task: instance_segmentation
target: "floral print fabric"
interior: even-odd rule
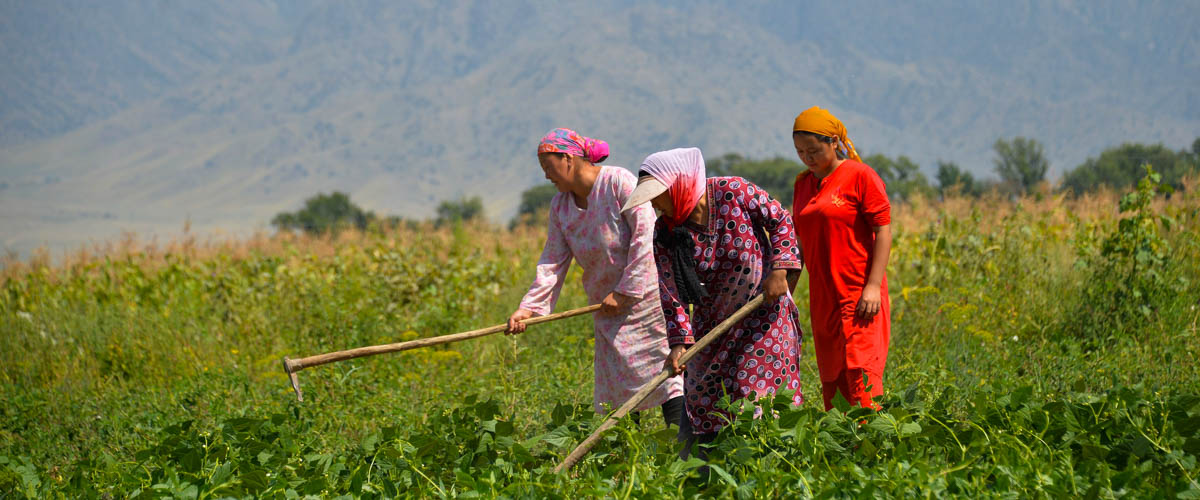
[[[658,298],[657,276],[652,253],[654,212],[648,203],[621,214],[620,210],[637,184],[633,174],[619,167],[603,166],[589,195],[587,209],[579,209],[570,193],[559,193],[551,201],[547,240],[537,266],[536,276],[520,307],[543,316],[553,311],[573,257],[583,269],[583,286],[591,304],[599,303],[612,291],[642,299],[635,303],[627,314],[613,317],[594,314],[595,358],[594,404],[598,412],[605,411],[602,405],[607,404],[614,408],[622,404],[661,371],[669,350],[664,319]],[[683,395],[682,377],[673,377],[657,389],[637,410],[644,410],[660,405],[668,399]]]
[[[707,227],[685,223],[696,245],[693,264],[709,295],[706,303],[695,305],[690,313],[678,299],[669,255],[661,245],[654,245],[662,307],[667,320],[667,334],[671,345],[690,345],[762,292],[764,273],[774,269],[798,269],[802,267],[789,213],[762,189],[739,177],[720,177],[707,179],[709,219]],[[765,304],[732,328],[720,339],[706,347],[687,364],[685,376],[686,411],[696,433],[709,433],[719,431],[732,417],[717,407],[717,402],[727,394],[733,401],[751,395],[764,396],[782,389],[796,390],[793,400],[796,405],[803,403],[798,372],[802,333],[797,322],[798,311],[790,296],[786,294],[773,303]],[[665,230],[665,221],[660,219],[655,230]]]

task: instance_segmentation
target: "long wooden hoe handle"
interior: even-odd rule
[[[584,456],[598,441],[602,433],[615,426],[618,420],[626,415],[644,401],[652,392],[673,375],[669,369],[664,368],[658,375],[645,385],[633,396],[613,413],[589,436],[581,443],[554,469],[557,474],[568,470]],[[762,295],[758,295],[706,334],[697,342],[685,351],[680,360],[680,364],[684,365],[705,347],[715,341],[752,312],[762,305],[764,299]]]
[[[311,356],[293,360],[285,356],[283,360],[283,365],[299,401],[303,400],[296,373],[303,369],[324,364],[367,356],[413,349],[461,341],[489,335],[505,331],[508,327],[506,323],[482,329],[403,342],[363,347]],[[523,323],[527,325],[533,325],[594,312],[600,309],[600,303],[555,314],[526,319]]]

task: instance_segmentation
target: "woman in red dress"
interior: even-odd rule
[[[813,107],[800,114],[794,122],[793,137],[797,154],[808,168],[795,181],[792,214],[810,282],[810,309],[815,350],[826,411],[831,408],[834,395],[839,392],[851,403],[866,407],[879,408],[873,399],[883,394],[882,380],[890,337],[890,308],[885,270],[891,246],[890,206],[883,182],[876,172],[861,161],[841,121],[824,109]]]

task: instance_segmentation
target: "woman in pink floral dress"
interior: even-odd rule
[[[605,412],[604,404],[614,409],[626,401],[661,370],[669,351],[664,320],[658,297],[658,280],[652,253],[653,209],[648,205],[623,213],[621,209],[635,187],[636,178],[624,168],[596,165],[609,156],[606,142],[581,136],[573,131],[561,128],[553,130],[542,139],[538,149],[538,158],[546,176],[560,191],[551,201],[546,244],[538,263],[534,280],[518,308],[509,318],[509,333],[520,333],[526,328],[522,321],[536,315],[545,315],[553,311],[573,257],[583,269],[583,286],[591,303],[603,303],[602,308],[594,317],[595,352],[594,357],[594,402],[597,412]],[[682,377],[674,377],[660,387],[636,410],[643,410],[662,405],[664,416],[670,425],[678,423],[682,412]]]
[[[782,390],[794,390],[793,403],[802,404],[798,369],[802,333],[797,321],[798,310],[787,292],[787,272],[798,273],[802,266],[789,213],[764,190],[740,177],[705,178],[703,156],[698,148],[685,148],[655,153],[644,160],[638,186],[627,208],[650,201],[663,214],[656,223],[654,249],[659,276],[659,288],[671,351],[666,367],[680,373],[679,359],[685,349],[760,293],[765,295],[764,305],[730,329],[721,339],[709,345],[687,363],[685,379],[685,416],[680,428],[680,440],[706,442],[733,417],[716,405],[727,394],[731,400],[770,395]]]

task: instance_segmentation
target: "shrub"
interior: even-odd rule
[[[285,212],[277,214],[270,223],[280,230],[301,230],[307,233],[316,235],[337,232],[343,229],[352,228],[364,231],[376,218],[373,212],[366,212],[350,201],[348,195],[336,191],[328,195],[321,193],[306,200],[304,208],[296,212]]]
[[[1078,313],[1067,317],[1068,331],[1091,341],[1106,341],[1116,332],[1132,332],[1151,319],[1175,284],[1165,273],[1170,255],[1169,244],[1160,232],[1171,227],[1171,219],[1155,213],[1151,204],[1157,194],[1170,191],[1170,187],[1163,185],[1161,176],[1149,165],[1144,165],[1145,175],[1135,190],[1124,195],[1119,202],[1119,213],[1125,214],[1109,232],[1102,236],[1097,235],[1095,225],[1090,225],[1077,240],[1076,247],[1080,257],[1079,264],[1090,269],[1090,276],[1082,290]]]
[[[542,184],[530,188],[522,192],[520,202],[517,213],[510,223],[510,229],[522,224],[527,225],[535,225],[546,220],[551,200],[559,192],[553,184]]]
[[[1065,174],[1061,188],[1079,194],[1095,191],[1103,187],[1118,189],[1127,189],[1138,182],[1143,165],[1148,164],[1156,165],[1164,183],[1181,190],[1183,177],[1197,172],[1199,167],[1196,155],[1185,151],[1174,152],[1161,144],[1151,145],[1128,143],[1115,148],[1108,149],[1101,153],[1098,158],[1089,158],[1082,164]]]
[[[437,213],[435,223],[436,226],[441,227],[448,224],[478,220],[483,218],[483,209],[481,197],[476,196],[469,198],[463,197],[456,201],[442,201],[437,208]]]
[[[764,160],[752,160],[735,153],[729,153],[705,163],[707,176],[736,176],[744,178],[768,191],[771,197],[782,202],[786,207],[790,207],[795,179],[797,175],[805,170],[804,166],[795,161],[781,157],[777,157]]]
[[[1020,195],[1028,193],[1038,184],[1043,181],[1048,169],[1048,161],[1045,157],[1043,146],[1035,139],[1029,139],[1022,137],[1018,137],[1009,142],[999,138],[994,145],[996,156],[994,163],[996,172],[1010,190]]]

